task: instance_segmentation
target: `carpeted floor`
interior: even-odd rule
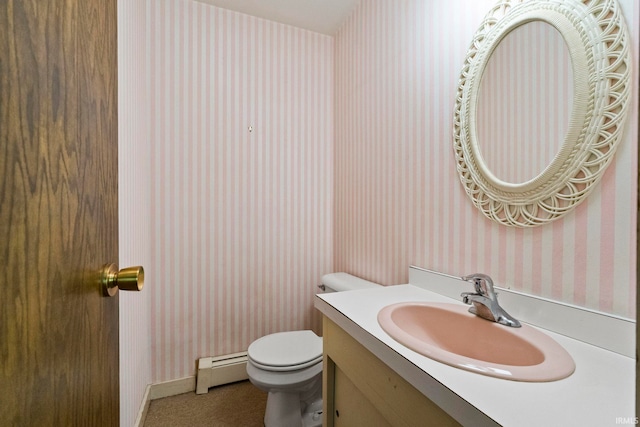
[[[151,401],[144,425],[144,427],[174,427],[187,426],[244,427],[262,427],[267,397],[267,393],[258,389],[248,381],[244,381],[211,388],[207,394],[198,395],[192,392]]]

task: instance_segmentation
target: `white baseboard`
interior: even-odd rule
[[[157,399],[163,398],[190,392],[195,392],[198,388],[198,394],[202,394],[207,393],[209,388],[216,386],[244,380],[248,379],[246,371],[247,352],[243,352],[222,356],[205,358],[199,359],[198,372],[198,376],[192,376],[180,379],[151,384],[147,386],[135,424],[135,427],[141,427],[144,425],[151,401]]]
[[[142,403],[135,421],[134,427],[140,427],[144,426],[144,425],[150,404],[151,399],[149,397],[150,393],[151,385],[147,385],[145,392],[143,396]]]
[[[157,399],[195,391],[195,386],[196,380],[194,376],[185,378],[147,385],[136,421],[135,422],[135,427],[141,427],[144,425],[148,412],[151,401]]]
[[[176,395],[194,391],[196,387],[196,376],[192,376],[184,378],[159,383],[151,384],[150,388],[149,399],[153,400]]]

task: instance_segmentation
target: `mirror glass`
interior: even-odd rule
[[[489,59],[482,75],[478,97],[476,129],[478,149],[483,162],[496,178],[507,183],[519,184],[532,180],[544,171],[559,151],[568,131],[573,99],[573,71],[568,47],[560,32],[550,24],[542,21],[531,21],[517,27],[508,33],[498,44]]]

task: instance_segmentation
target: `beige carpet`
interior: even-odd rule
[[[207,394],[198,395],[192,392],[151,401],[145,422],[143,427],[171,427],[190,426],[241,427],[263,426],[263,421],[267,397],[267,393],[258,389],[248,381],[240,382],[211,388]]]

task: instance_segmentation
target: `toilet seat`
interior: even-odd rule
[[[258,339],[251,344],[248,349],[248,356],[252,364],[257,367],[264,370],[282,372],[303,369],[316,364],[322,361],[322,339],[310,330],[299,331],[283,332],[271,334]]]

